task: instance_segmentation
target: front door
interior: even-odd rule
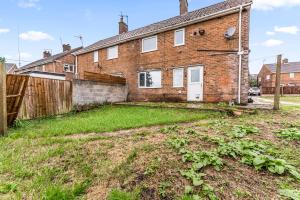
[[[194,67],[189,67],[188,70],[188,92],[187,97],[188,101],[203,101],[203,67],[201,66],[196,66]]]

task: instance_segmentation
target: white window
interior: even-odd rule
[[[173,87],[183,87],[184,71],[184,69],[183,68],[179,68],[177,69],[173,69]]]
[[[108,60],[118,58],[118,46],[114,46],[107,49],[107,58]]]
[[[148,72],[140,72],[139,75],[139,87],[142,88],[161,88],[161,71],[150,71]]]
[[[99,52],[98,51],[94,51],[93,56],[94,62],[98,62],[99,60]]]
[[[185,44],[185,29],[179,29],[181,30],[176,30],[174,36],[174,45],[176,46],[180,46]]]
[[[67,72],[74,72],[75,66],[72,64],[64,64],[64,71]]]
[[[144,38],[142,41],[142,51],[143,53],[148,52],[154,51],[158,49],[157,46],[157,36],[152,36],[154,37]]]
[[[290,73],[289,76],[291,78],[295,78],[295,73]]]
[[[266,78],[266,80],[270,80],[271,79],[270,75],[267,75]]]

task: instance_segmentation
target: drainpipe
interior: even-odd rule
[[[242,30],[242,14],[243,6],[240,6],[239,19],[239,48],[238,52],[239,58],[239,69],[238,74],[239,72],[238,83],[238,104],[242,103],[241,102],[241,85],[242,69],[242,57],[243,53],[242,48],[242,32],[241,34]]]
[[[75,77],[78,78],[78,57],[76,54],[75,59]]]

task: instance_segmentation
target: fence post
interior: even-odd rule
[[[280,88],[281,83],[280,85],[281,79],[281,69],[282,59],[282,55],[278,55],[277,57],[277,61],[276,76],[275,90],[274,101],[274,110],[279,110],[280,106],[280,89],[281,87]]]
[[[6,95],[6,72],[5,63],[4,65],[5,60],[2,58],[0,58],[0,136],[5,136],[7,132],[7,109],[6,100],[7,102]]]

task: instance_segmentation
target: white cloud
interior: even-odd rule
[[[275,8],[284,7],[289,7],[300,6],[300,0],[254,0],[253,4],[253,8],[259,10],[271,10]]]
[[[0,28],[0,35],[2,33],[6,33],[10,32],[10,29],[4,28]]]
[[[275,26],[274,28],[275,32],[285,33],[292,34],[297,34],[300,30],[297,26],[293,26],[281,27]]]
[[[22,33],[18,36],[23,40],[33,41],[50,40],[54,40],[54,38],[50,35],[49,34],[37,31],[27,31],[29,32]]]
[[[39,0],[20,0],[18,4],[19,7],[24,8],[38,8],[39,10],[39,4],[38,6]]]
[[[275,32],[271,31],[267,31],[266,34],[267,35],[271,36],[275,35]]]
[[[283,44],[284,44],[284,42],[280,40],[272,39],[270,39],[262,43],[263,46],[270,47],[279,46]]]

